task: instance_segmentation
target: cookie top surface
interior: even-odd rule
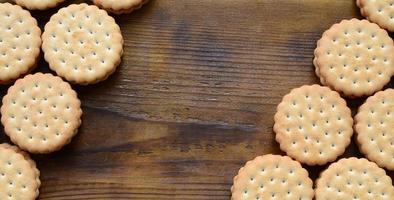
[[[43,35],[43,49],[45,58],[49,64],[50,68],[55,71],[59,75],[71,82],[79,84],[92,84],[106,79],[109,75],[113,73],[120,62],[123,49],[123,41],[120,29],[113,18],[108,15],[105,11],[95,6],[91,6],[86,4],[73,4],[65,8],[60,9],[58,13],[54,14],[46,25]]]
[[[375,23],[376,23],[383,28],[387,29],[392,32],[393,30],[394,32],[394,1],[392,0],[357,0],[357,5],[360,7],[362,15],[369,19],[371,21]]]
[[[81,122],[81,116],[82,112],[80,106],[80,102],[75,91],[71,88],[69,84],[65,82],[60,78],[49,74],[44,74],[38,73],[33,75],[28,75],[22,79],[17,80],[15,84],[10,87],[6,95],[3,99],[3,104],[1,108],[1,120],[4,126],[5,132],[11,139],[16,144],[23,149],[33,153],[49,153],[59,149],[70,141],[72,137],[76,134],[78,128]]]
[[[43,10],[51,8],[56,6],[66,0],[14,0],[17,4],[31,10]]]
[[[323,172],[318,180],[315,192],[316,194],[316,200],[389,200],[394,199],[394,189],[392,185],[392,181],[390,177],[386,175],[385,171],[377,166],[376,164],[365,159],[351,158],[346,159],[342,159],[337,162],[332,164]]]
[[[383,88],[389,81],[394,71],[394,48],[393,41],[385,30],[376,25],[365,20],[351,19],[353,20],[344,20],[338,24],[334,24],[329,30],[325,31],[322,37],[318,42],[315,51],[315,64],[318,69],[318,73],[324,80],[324,84],[347,96],[352,96],[356,97],[369,95]]]
[[[232,188],[232,200],[261,200],[270,199],[293,200],[293,199],[312,200],[314,193],[312,186],[313,185],[312,181],[308,176],[308,172],[297,162],[286,156],[272,155],[257,156],[253,161],[248,161],[245,166],[240,169],[237,176],[234,178],[234,182]]]
[[[92,0],[95,4],[99,5],[104,8],[107,8],[113,10],[118,10],[118,11],[122,10],[126,10],[131,8],[140,6],[144,3],[148,1],[146,0],[121,0],[123,1],[115,0]]]
[[[36,64],[37,58],[40,52],[41,38],[41,32],[37,24],[36,20],[32,17],[28,11],[24,10],[19,6],[6,3],[0,3],[0,83],[7,83],[17,78],[21,75],[27,73]]]
[[[27,157],[27,155],[20,152],[16,151],[17,149],[7,144],[0,144],[0,199],[15,200],[25,199],[28,200],[32,200],[36,199],[39,193],[38,190],[40,186],[39,176],[39,172],[36,168],[34,161]]]
[[[323,87],[318,85],[308,85],[294,89],[288,94],[283,97],[282,102],[278,105],[274,120],[275,120],[274,129],[276,133],[276,139],[280,144],[280,148],[284,151],[291,157],[303,163],[310,165],[321,165],[334,160],[343,153],[350,142],[353,131],[352,127],[353,123],[350,109],[346,106],[346,102],[340,96],[337,92],[333,91],[327,87]]]
[[[380,166],[394,171],[394,126],[393,128],[394,120],[394,89],[386,89],[385,91],[381,91],[370,97],[366,101],[360,108],[355,118],[355,130],[357,134],[357,140],[361,150],[366,156],[366,157],[375,162]]]

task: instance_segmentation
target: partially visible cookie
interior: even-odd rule
[[[379,26],[392,32],[394,31],[394,1],[390,0],[357,0],[357,4],[360,9],[362,15],[372,22],[373,22],[379,25]]]
[[[60,76],[73,83],[82,85],[93,84],[106,79],[115,71],[117,66],[120,64],[123,51],[123,40],[120,29],[113,18],[108,15],[106,11],[98,8],[97,6],[84,4],[73,4],[65,8],[60,9],[58,13],[54,14],[46,25],[45,30],[42,36],[43,42],[42,48],[44,52],[45,59],[49,64],[50,68],[56,72]]]
[[[377,166],[376,164],[363,158],[361,159],[353,158],[342,159],[330,165],[326,170],[321,173],[320,177],[317,181],[315,192],[316,196],[316,200],[390,200],[394,199],[394,189],[391,178],[387,176],[385,171]]]
[[[123,1],[115,0],[92,0],[94,4],[108,11],[109,12],[116,14],[125,14],[130,13],[135,10],[140,8],[150,0],[121,0]]]
[[[267,199],[290,200],[312,200],[314,195],[312,180],[309,178],[308,173],[299,163],[286,156],[275,155],[267,154],[269,155],[259,156],[253,160],[247,162],[245,166],[240,169],[237,176],[234,177],[233,185],[231,189],[232,193],[231,200],[263,200]]]
[[[72,137],[76,134],[81,122],[82,111],[80,107],[80,102],[75,91],[70,86],[68,83],[63,81],[60,77],[56,77],[50,74],[37,73],[33,75],[28,75],[22,79],[17,80],[14,85],[10,87],[6,95],[3,99],[3,104],[1,108],[1,121],[5,129],[5,133],[9,136],[11,140],[21,148],[32,153],[49,153],[58,150],[71,141]]]
[[[385,30],[380,28],[378,25],[371,23],[366,20],[350,19],[352,20],[344,20],[337,24],[334,24],[329,30],[325,31],[322,37],[317,43],[317,47],[314,52],[314,64],[316,68],[316,74],[320,77],[321,83],[328,86],[346,96],[351,97],[367,96],[372,94],[377,91],[381,90],[389,81],[394,72],[394,45],[393,41]]]
[[[7,84],[28,73],[35,67],[40,52],[41,40],[41,32],[36,20],[31,16],[29,12],[21,8],[20,6],[7,3],[0,3],[0,84]]]
[[[17,4],[26,8],[30,10],[44,10],[55,7],[59,4],[66,0],[12,0]]]
[[[359,109],[357,114],[355,117],[355,130],[357,134],[357,139],[359,146],[361,152],[365,154],[368,159],[377,163],[380,167],[384,167],[390,170],[394,170],[394,131],[393,127],[394,121],[394,89],[386,89],[385,91],[381,91],[370,97],[366,101]]]
[[[0,144],[0,199],[15,200],[34,200],[38,197],[39,193],[39,188],[41,184],[39,177],[40,173],[36,167],[35,162],[24,152],[18,149],[17,147],[6,144]]]
[[[274,130],[276,134],[276,139],[279,144],[281,149],[286,152],[289,156],[302,163],[310,165],[322,165],[335,160],[338,156],[342,155],[349,144],[353,133],[353,121],[350,110],[347,106],[345,100],[341,98],[339,94],[327,87],[316,85],[307,85],[294,89],[288,94],[283,97],[282,102],[278,105],[274,120]]]

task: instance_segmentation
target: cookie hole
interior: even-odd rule
[[[59,25],[62,25],[63,23],[60,19],[58,22]]]
[[[349,45],[348,43],[344,45],[346,46],[344,47],[349,48],[350,44]]]
[[[357,41],[356,44],[358,46],[362,45],[361,44],[360,41]]]
[[[367,47],[369,51],[370,50],[373,48],[370,46]]]
[[[373,33],[372,35],[371,33],[371,38],[375,38],[376,36],[377,35]]]
[[[335,146],[335,144],[331,144],[331,147],[334,148]]]
[[[385,48],[385,44],[382,44],[381,47],[383,50]]]

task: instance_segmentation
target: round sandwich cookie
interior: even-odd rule
[[[327,87],[316,85],[306,85],[299,88],[294,89],[288,94],[283,97],[282,101],[278,106],[274,119],[275,123],[273,128],[276,135],[276,141],[280,144],[280,148],[284,151],[291,157],[300,162],[310,165],[322,165],[335,160],[338,156],[342,155],[349,144],[353,133],[353,121],[350,110],[347,106],[345,100],[341,98],[339,94]]]
[[[41,32],[36,20],[31,16],[29,12],[21,8],[20,6],[7,3],[0,3],[0,84],[7,84],[30,72],[36,65],[40,51],[41,41]]]
[[[357,141],[361,152],[370,160],[375,162],[380,166],[394,171],[394,131],[393,127],[394,121],[394,89],[386,89],[386,90],[378,92],[374,95],[368,98],[364,104],[359,109],[355,117],[355,131],[357,134]]]
[[[60,76],[73,83],[82,85],[93,84],[104,80],[115,71],[117,66],[120,64],[123,51],[123,40],[120,29],[113,18],[107,14],[105,10],[100,9],[94,5],[80,4],[73,4],[65,8],[60,9],[58,13],[54,14],[46,25],[45,30],[42,36],[43,42],[42,48],[44,52],[45,59],[49,64],[50,68],[56,72]]]
[[[140,8],[150,0],[121,0],[123,1],[115,0],[92,0],[94,4],[108,11],[109,12],[116,14],[124,14],[131,13],[131,12]]]
[[[387,176],[385,171],[377,166],[375,163],[371,162],[364,158],[360,159],[352,157],[353,158],[344,158],[332,164],[324,171],[321,174],[317,181],[315,190],[316,200],[390,200],[394,199],[394,189],[391,178]]]
[[[390,0],[357,0],[357,5],[360,9],[362,15],[372,22],[373,22],[379,25],[379,26],[392,32],[394,31],[394,1]]]
[[[335,24],[328,30],[324,32],[322,37],[317,43],[317,47],[314,52],[314,64],[316,68],[316,74],[320,77],[321,83],[328,86],[346,96],[352,98],[370,95],[377,91],[381,90],[389,81],[394,71],[394,46],[393,41],[385,30],[380,28],[379,26],[366,20],[350,19],[352,20],[344,20],[337,24]]]
[[[61,3],[65,1],[66,0],[13,0],[15,3],[26,8],[30,10],[44,10],[55,7]]]
[[[39,188],[41,183],[39,178],[40,174],[38,170],[34,161],[24,152],[20,150],[16,147],[5,143],[0,145],[0,199],[9,200],[34,200],[38,197],[39,193]]]
[[[60,77],[56,77],[50,74],[37,73],[33,75],[28,75],[23,78],[16,81],[14,85],[10,87],[2,102],[1,113],[1,121],[5,129],[5,133],[9,136],[11,140],[21,148],[32,153],[49,153],[58,150],[71,141],[72,137],[76,134],[81,122],[82,111],[80,107],[80,101],[77,97],[77,93],[72,89],[68,83],[63,81]]]
[[[311,179],[309,178],[308,173],[299,163],[286,156],[275,155],[267,154],[269,155],[259,156],[253,160],[247,162],[245,166],[240,169],[238,173],[234,178],[231,190],[232,193],[231,200],[263,200],[267,199],[294,200],[312,200],[314,196],[313,183]]]

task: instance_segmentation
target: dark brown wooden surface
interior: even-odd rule
[[[62,150],[54,154],[33,156],[41,172],[42,185],[39,200],[110,199],[229,199],[232,179],[243,164],[256,156],[269,153],[282,154],[275,141],[272,129],[275,110],[282,97],[293,88],[306,84],[318,83],[312,63],[314,48],[323,31],[342,19],[361,18],[354,0],[152,0],[149,4],[132,14],[115,17],[122,30],[125,41],[123,62],[114,75],[103,83],[85,87],[75,86],[83,105],[83,123],[77,136]],[[32,12],[42,28],[56,9],[43,12]],[[354,141],[346,152],[345,156],[360,156]],[[307,167],[314,180],[324,167]],[[46,63],[41,59],[38,71],[49,71]],[[347,101],[354,110],[362,100]],[[0,132],[0,143],[9,140]],[[5,94],[7,87],[1,87],[1,97]]]

